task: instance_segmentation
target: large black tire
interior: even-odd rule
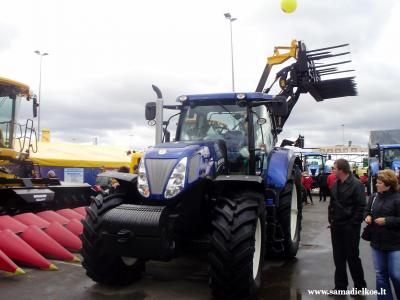
[[[86,209],[87,215],[83,223],[84,227],[83,234],[81,235],[83,243],[81,253],[83,257],[83,266],[86,270],[88,277],[100,284],[115,286],[127,285],[140,278],[145,268],[145,261],[132,258],[118,256],[105,252],[102,246],[101,229],[102,228],[103,216],[106,212],[122,203],[123,199],[121,194],[114,194],[103,198],[102,194],[94,198],[90,206]]]
[[[299,169],[293,170],[292,178],[287,182],[285,187],[280,194],[279,203],[277,210],[277,237],[283,240],[281,247],[276,247],[276,245],[270,244],[267,249],[267,257],[289,259],[295,257],[299,249],[302,227],[301,223],[302,219],[302,209],[303,203],[301,194],[302,190]]]
[[[256,192],[244,191],[242,192],[230,192],[227,196],[218,198],[213,223],[213,231],[211,239],[211,250],[209,254],[210,264],[210,284],[213,294],[216,299],[253,299],[260,285],[264,260],[265,244],[265,229],[266,213],[262,195]]]

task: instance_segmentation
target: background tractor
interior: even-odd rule
[[[110,285],[128,284],[139,278],[144,269],[147,260],[169,261],[193,247],[208,250],[210,285],[214,296],[219,299],[241,299],[254,297],[261,281],[264,257],[268,255],[290,258],[295,256],[299,247],[301,229],[302,207],[300,196],[301,161],[290,149],[275,147],[276,140],[301,93],[310,93],[318,101],[330,98],[356,95],[353,77],[321,80],[321,76],[336,71],[313,64],[315,60],[333,57],[327,49],[307,51],[303,42],[293,41],[291,47],[276,47],[273,57],[268,58],[268,62],[255,92],[193,95],[185,95],[178,97],[176,105],[164,105],[160,90],[154,86],[158,101],[146,104],[146,119],[156,126],[156,145],[146,150],[140,162],[137,174],[107,173],[102,175],[114,177],[120,184],[115,193],[107,196],[97,195],[88,209],[84,225],[82,255],[88,276],[98,283]],[[264,87],[272,66],[286,61],[292,57],[297,61],[279,72],[274,82],[279,81],[281,92],[276,96],[269,95]],[[179,119],[174,142],[169,142],[168,121],[163,121],[163,109],[178,110]]]
[[[372,193],[376,192],[376,183],[377,177],[379,170],[388,169],[395,171],[400,183],[400,129],[395,129],[393,130],[378,130],[370,132],[369,147],[369,156],[368,179],[368,183],[367,187],[368,195]]]
[[[25,212],[81,206],[89,204],[89,199],[92,192],[90,186],[85,184],[79,185],[62,185],[58,179],[37,178],[34,171],[35,167],[29,157],[31,151],[36,152],[37,148],[37,140],[33,120],[29,119],[23,124],[18,124],[18,114],[21,105],[24,105],[25,101],[32,101],[33,111],[33,117],[36,117],[38,105],[36,98],[31,92],[28,86],[22,83],[12,80],[6,78],[0,77],[0,215],[5,214],[11,215]]]
[[[313,179],[313,183],[312,188],[319,188],[318,180],[318,176],[320,175],[322,170],[325,174],[326,174],[331,172],[331,168],[326,165],[326,162],[328,158],[328,155],[323,153],[315,152],[300,152],[300,156],[303,164],[303,170],[307,172],[312,178]]]

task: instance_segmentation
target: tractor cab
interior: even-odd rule
[[[28,155],[30,149],[36,150],[36,135],[33,126],[33,122],[30,118],[23,124],[18,124],[18,116],[21,105],[23,105],[23,101],[28,101],[32,100],[34,117],[36,117],[37,109],[37,102],[35,97],[31,93],[28,86],[22,83],[5,78],[0,77],[0,159],[10,161],[21,158]]]
[[[398,170],[400,166],[400,146],[396,145],[393,145],[393,148],[389,148],[384,149],[382,153],[383,159],[382,158],[383,164],[383,168],[388,168],[394,170]]]
[[[224,173],[229,174],[253,175],[260,174],[266,161],[266,155],[272,151],[276,141],[276,133],[274,121],[270,114],[284,114],[288,111],[284,107],[286,103],[275,97],[261,93],[226,93],[222,94],[188,95],[177,97],[181,105],[174,107],[180,110],[180,116],[176,133],[175,142],[195,144],[214,141],[213,151],[219,152],[226,162],[226,168]]]

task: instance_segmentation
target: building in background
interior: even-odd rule
[[[351,143],[348,144],[350,145],[343,145],[325,146],[319,147],[319,150],[317,151],[324,153],[332,153],[330,154],[337,153],[360,153],[364,152],[367,153],[368,151],[367,147],[363,147],[358,145],[351,145]]]

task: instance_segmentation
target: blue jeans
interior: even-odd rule
[[[372,253],[374,265],[376,273],[376,287],[379,293],[381,288],[386,290],[386,295],[382,295],[378,296],[378,300],[394,299],[392,293],[389,279],[391,280],[394,287],[395,293],[398,299],[400,299],[400,250],[395,251],[391,251],[379,250],[372,247]]]

